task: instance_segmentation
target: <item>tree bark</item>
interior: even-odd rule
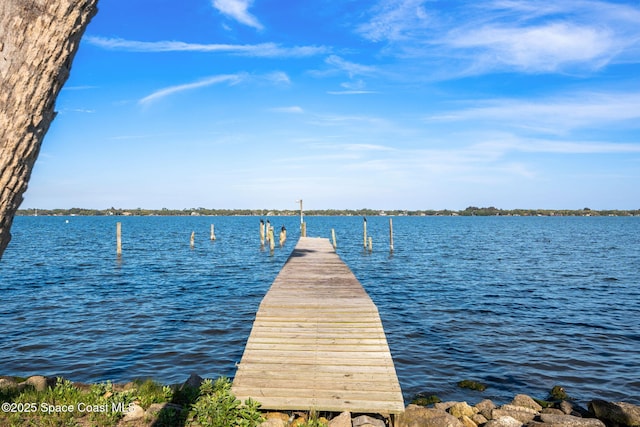
[[[19,208],[44,137],[55,115],[54,106],[57,95],[68,78],[72,62],[86,27],[97,11],[97,0],[0,0],[0,258],[11,238],[10,230],[16,210]]]

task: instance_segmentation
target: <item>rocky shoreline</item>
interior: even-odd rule
[[[392,418],[387,414],[352,414],[348,412],[338,413],[310,413],[302,411],[273,411],[263,412],[264,421],[258,427],[386,427],[392,425],[396,427],[557,427],[561,426],[576,427],[640,427],[640,406],[623,402],[610,402],[596,399],[589,402],[586,408],[574,403],[561,387],[554,387],[546,400],[536,399],[524,394],[518,394],[507,404],[497,405],[487,398],[472,406],[465,402],[441,402],[434,396],[416,396],[403,413]],[[137,401],[131,403],[114,426],[141,427],[153,427],[170,424],[159,423],[163,412],[185,413],[190,410],[189,404],[179,405],[171,402],[155,403],[146,406]],[[34,376],[24,379],[0,375],[0,395],[7,396],[6,390],[22,391],[28,389],[43,391],[52,388],[63,379],[54,377]],[[185,383],[166,387],[177,389],[191,388],[196,390],[203,382],[203,378],[193,374]],[[114,390],[126,390],[136,387],[135,383],[114,385]],[[200,427],[196,421],[186,420],[180,426]],[[72,383],[78,389],[89,389],[92,384]],[[3,398],[3,413],[8,402]]]

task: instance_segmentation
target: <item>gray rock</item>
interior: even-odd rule
[[[541,413],[553,414],[560,415],[566,415],[562,410],[555,408],[543,408],[541,411]]]
[[[569,415],[541,414],[540,419],[546,424],[554,426],[579,427],[605,427],[605,424],[601,421],[597,419],[593,418],[582,418]]]
[[[406,407],[405,412],[399,415],[396,421],[396,427],[464,427],[464,425],[456,418],[449,414],[445,411],[433,408],[427,408],[411,404]]]
[[[497,419],[505,416],[513,418],[517,420],[523,424],[528,422],[534,419],[538,415],[538,411],[529,408],[518,406],[508,405],[504,405],[499,408],[493,409],[491,414],[493,419]]]
[[[527,395],[523,394],[516,395],[510,405],[521,407],[532,409],[538,412],[542,410],[542,406],[537,403],[534,399]]]
[[[483,427],[522,427],[523,423],[509,416],[501,416],[501,417],[494,419],[488,421]]]
[[[204,380],[203,379],[203,378],[196,374],[192,373],[182,386],[181,388],[183,389],[187,387],[194,388],[198,389]]]
[[[640,426],[640,407],[638,406],[623,402],[618,402],[616,403],[599,400],[594,400],[589,403],[589,411],[602,421],[617,423],[624,426]]]
[[[480,425],[485,424],[488,420],[485,416],[480,413],[476,414],[471,417],[472,421],[478,425]]]
[[[573,412],[573,406],[570,402],[566,401],[563,401],[559,403],[559,408],[564,414],[569,415]]]
[[[367,415],[362,415],[357,417],[352,420],[352,427],[386,427],[386,423],[379,419],[371,417]]]
[[[134,403],[130,406],[128,411],[126,411],[122,420],[124,423],[133,422],[144,418],[145,414],[145,410],[139,405]]]
[[[485,399],[480,402],[474,406],[479,412],[481,414],[488,420],[492,418],[491,411],[496,408],[496,406],[491,400],[487,399]]]
[[[352,427],[351,419],[351,415],[350,412],[342,412],[339,416],[335,417],[329,421],[328,426],[329,427]]]
[[[15,388],[17,385],[17,383],[13,380],[6,378],[0,378],[0,389],[8,389]]]
[[[29,385],[33,386],[36,391],[46,391],[48,387],[48,382],[46,377],[42,376],[32,376],[22,383],[25,386]]]

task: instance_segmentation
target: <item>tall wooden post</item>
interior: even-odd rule
[[[369,252],[372,252],[372,237],[370,237],[368,238],[368,242],[369,248],[368,246]]]
[[[332,242],[334,250],[334,252],[337,248],[337,244],[335,231],[332,227],[331,234],[332,232]]]
[[[393,252],[394,250],[393,231],[393,227],[392,218],[389,218],[389,223],[390,241],[390,252]]]
[[[121,226],[121,222],[117,222],[116,225],[116,253],[119,258],[122,254],[122,243],[121,232],[122,228]]]
[[[366,251],[367,245],[367,221],[366,217],[363,217],[363,246]]]
[[[210,235],[210,240],[214,241],[216,238],[214,230],[214,224],[211,224]]]
[[[268,238],[270,250],[273,251],[275,246],[274,230],[272,226],[269,226],[268,229]]]
[[[260,242],[261,246],[264,246],[265,239],[264,222],[261,218],[260,221]]]
[[[280,247],[283,247],[287,237],[287,232],[285,227],[284,224],[281,228],[281,230],[279,236],[279,241]]]
[[[300,233],[301,237],[306,237],[306,225],[304,221],[303,206],[303,201],[302,199],[295,201],[300,203]]]
[[[190,247],[193,249],[195,246],[195,231],[192,231],[190,239]]]

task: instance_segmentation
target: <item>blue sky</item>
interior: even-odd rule
[[[503,0],[475,2],[448,0],[302,0],[100,0],[98,13],[86,31],[69,78],[56,103],[58,115],[44,141],[22,208],[39,208],[296,208],[296,199],[304,198],[306,208],[461,209],[471,205],[506,208],[635,209],[640,207],[640,6],[637,1],[535,1]]]

